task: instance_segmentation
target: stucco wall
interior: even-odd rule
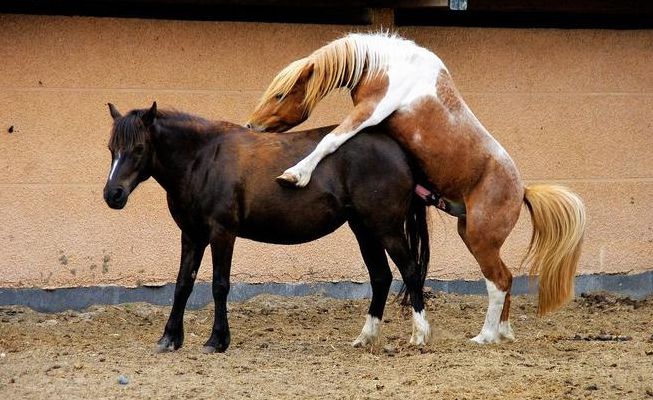
[[[123,111],[148,106],[154,99],[160,104],[212,118],[243,123],[264,88],[280,67],[354,28],[345,26],[295,25],[0,15],[0,276],[0,287],[50,287],[105,284],[133,285],[173,281],[177,273],[180,235],[166,209],[164,192],[152,181],[136,190],[124,211],[110,211],[101,198],[111,158],[106,146],[111,121],[105,105],[110,100]],[[653,127],[653,31],[433,28],[399,28],[400,33],[435,51],[444,60],[471,108],[513,157],[527,182],[560,182],[578,191],[586,202],[590,221],[579,273],[639,272],[653,267]],[[234,258],[233,281],[254,281],[364,280],[368,279],[354,239],[346,226],[329,237],[303,246],[282,247],[239,240]],[[477,279],[480,270],[458,237],[452,217],[432,215],[432,277],[443,279]],[[338,93],[321,104],[305,127],[338,123],[350,105],[348,96]],[[505,259],[515,272],[530,235],[530,221],[525,211],[504,249]],[[199,278],[210,279],[210,257],[206,257]]]

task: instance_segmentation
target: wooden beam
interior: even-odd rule
[[[653,12],[653,1],[630,0],[524,0],[468,0],[468,10],[473,11],[510,12],[524,12],[535,13],[539,12],[556,13],[605,14],[626,14],[649,13]]]

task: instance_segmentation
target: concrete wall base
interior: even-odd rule
[[[48,290],[36,288],[0,288],[0,306],[15,305],[26,306],[41,312],[57,312],[69,309],[80,310],[95,304],[116,304],[132,302],[144,302],[161,305],[171,305],[174,292],[174,283],[156,287],[144,286],[133,288],[118,286],[101,286],[66,288]],[[284,296],[295,296],[320,295],[340,299],[359,299],[372,297],[370,284],[345,281],[337,282],[292,283],[265,283],[261,284],[239,283],[233,284],[229,295],[229,301],[243,301],[260,294],[270,294]],[[643,273],[631,275],[616,274],[612,275],[601,274],[577,276],[576,283],[576,294],[598,291],[607,291],[637,299],[653,294],[653,270]],[[426,280],[426,286],[436,291],[461,294],[482,295],[486,293],[484,280],[471,281],[461,280],[446,281],[438,280]],[[188,308],[200,308],[213,301],[210,283],[202,282],[196,284],[188,303]],[[529,278],[521,276],[514,279],[512,293],[517,294],[536,293],[537,286],[533,285],[529,290]],[[392,291],[396,293],[401,288],[401,281],[394,281]]]

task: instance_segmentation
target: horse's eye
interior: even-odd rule
[[[281,100],[283,98],[283,94],[282,93],[278,93],[275,95],[275,99],[277,100]]]
[[[135,146],[133,153],[137,156],[141,156],[144,151],[144,146],[142,145],[139,145]]]

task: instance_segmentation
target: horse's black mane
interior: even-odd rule
[[[111,137],[109,141],[109,149],[124,149],[128,151],[133,149],[136,145],[144,143],[147,139],[149,132],[142,121],[142,117],[149,109],[137,109],[131,111],[124,116],[114,121]],[[158,110],[156,118],[157,123],[168,125],[175,125],[178,127],[191,127],[195,130],[200,131],[204,131],[214,126],[214,123],[201,117],[174,110]]]

